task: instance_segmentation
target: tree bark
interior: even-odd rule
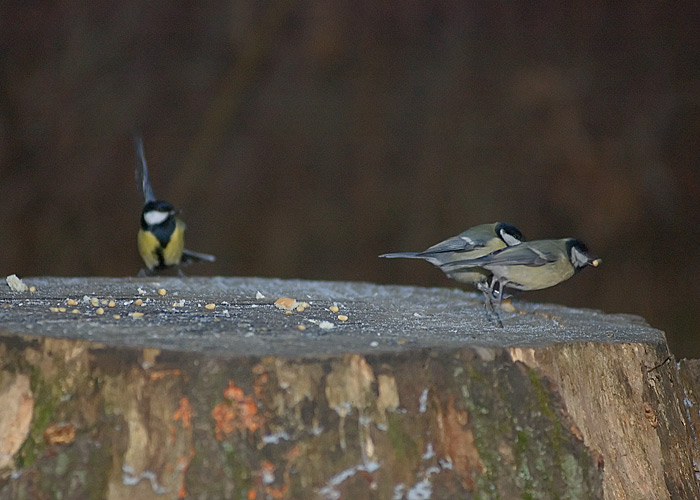
[[[35,278],[36,293],[0,291],[0,498],[160,499],[165,498],[284,499],[557,498],[584,499],[700,498],[696,470],[700,370],[696,361],[677,363],[667,351],[664,335],[633,317],[516,302],[516,313],[503,313],[503,331],[485,320],[477,296],[456,291],[361,284],[245,279],[163,279],[159,280]],[[304,311],[287,313],[272,304],[282,295],[310,304]]]

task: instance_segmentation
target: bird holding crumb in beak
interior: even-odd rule
[[[401,252],[384,254],[379,256],[385,258],[410,258],[423,259],[438,267],[449,277],[459,282],[471,285],[483,291],[487,286],[487,282],[491,276],[491,272],[479,266],[462,266],[451,268],[446,267],[452,262],[478,258],[504,248],[518,245],[524,240],[521,232],[513,225],[503,222],[475,226],[455,236],[436,244],[421,252]]]
[[[469,270],[475,267],[482,268],[493,274],[490,283],[484,292],[487,300],[486,307],[494,311],[493,304],[494,299],[499,307],[506,289],[526,291],[548,288],[567,280],[587,266],[597,267],[602,263],[601,259],[591,256],[585,244],[576,238],[565,238],[557,240],[542,240],[526,242],[514,247],[504,248],[484,256],[471,259],[456,260],[440,265],[447,272],[457,272],[461,269]]]
[[[140,136],[135,136],[135,143],[137,160],[136,180],[144,199],[144,204],[141,215],[141,227],[138,233],[137,244],[139,253],[147,268],[140,273],[150,275],[155,272],[175,266],[204,261],[211,262],[215,261],[215,257],[211,255],[189,251],[184,248],[184,233],[186,226],[184,222],[176,217],[180,211],[168,202],[157,200],[150,184],[148,170],[143,147],[143,142]]]

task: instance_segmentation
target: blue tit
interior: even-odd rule
[[[453,268],[442,267],[456,261],[462,261],[466,259],[473,259],[489,254],[503,248],[519,245],[524,240],[521,232],[513,225],[503,222],[475,226],[455,236],[436,244],[421,252],[401,252],[384,254],[379,256],[385,258],[413,258],[426,260],[435,266],[440,267],[447,276],[459,282],[474,286],[483,292],[492,273],[480,266],[461,266]]]
[[[144,199],[144,204],[141,215],[141,228],[138,233],[137,240],[138,250],[146,266],[145,275],[174,266],[179,266],[194,262],[204,261],[213,262],[216,258],[211,255],[194,252],[184,249],[184,233],[186,226],[184,222],[177,218],[178,211],[168,202],[156,200],[153,190],[150,184],[147,166],[141,137],[136,136],[135,141],[137,159],[136,180]]]
[[[493,310],[493,299],[497,299],[499,305],[507,288],[522,291],[538,290],[554,286],[572,277],[575,273],[588,266],[598,267],[602,263],[601,259],[591,256],[585,244],[574,238],[554,240],[542,240],[526,242],[516,247],[504,248],[479,258],[456,260],[442,265],[446,270],[456,272],[461,268],[470,269],[476,266],[493,273],[487,294],[487,306]]]

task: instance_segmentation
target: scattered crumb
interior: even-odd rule
[[[116,320],[120,319],[122,317],[118,314],[114,314],[113,317]]]
[[[36,286],[33,285],[29,287],[29,291],[32,293],[35,293],[37,290]]]
[[[348,316],[341,314],[337,316],[337,319],[344,322],[348,320]]]
[[[133,312],[129,314],[132,318],[140,318],[144,316],[144,313],[140,312]]]
[[[81,312],[77,309],[74,309],[70,312],[73,314],[78,314]]]
[[[288,316],[292,315],[292,311],[285,311],[285,314]]]
[[[177,302],[173,302],[172,307],[184,307],[185,305],[185,301],[186,300],[182,299],[181,300]]]
[[[214,310],[216,306],[215,305],[214,303],[209,303],[204,306],[206,310]]]
[[[408,343],[409,342],[405,339],[399,339],[397,342],[397,344],[402,345],[404,345]]]
[[[321,321],[318,326],[322,329],[330,329],[334,328],[334,324],[330,322],[326,321]]]
[[[107,299],[103,299],[102,301],[101,299],[101,303],[102,305],[106,305],[108,304],[108,300]]]
[[[110,308],[114,308],[116,305],[115,301],[114,300],[110,300],[108,303],[108,307]]]
[[[6,281],[8,285],[13,291],[18,292],[23,292],[28,290],[27,285],[23,283],[23,282],[15,273],[6,277]]]
[[[71,306],[75,306],[79,304],[78,303],[76,300],[72,299],[68,299],[67,301],[67,305]]]
[[[273,303],[277,308],[288,311],[291,311],[298,307],[299,303],[295,299],[287,297],[281,297]]]
[[[134,305],[138,306],[142,306],[143,304],[143,300],[139,298],[134,301]]]
[[[140,287],[138,287],[137,290],[139,294],[143,295],[147,295],[148,293],[147,291]]]
[[[304,312],[305,309],[311,306],[310,305],[310,304],[306,302],[300,302],[302,303],[298,303],[296,310],[298,312]]]
[[[55,313],[59,312],[59,311],[58,307],[49,307],[50,312],[54,312]]]
[[[301,324],[297,326],[297,328],[299,331],[303,331],[306,330],[306,326]]]
[[[501,309],[507,312],[512,313],[516,311],[515,307],[514,307],[509,299],[507,299],[502,301],[501,305]]]
[[[90,304],[95,307],[99,306],[99,299],[96,297],[92,297],[90,300]]]
[[[62,313],[66,312],[67,309],[64,307],[58,307],[58,312],[62,312]]]
[[[96,310],[96,314],[99,315],[103,315],[104,313],[104,309],[101,307],[100,307]]]
[[[376,347],[380,344],[376,341],[372,341],[371,343],[370,341],[370,346],[372,347]]]
[[[329,310],[334,313],[340,312],[338,306],[334,305],[332,306],[330,306]]]
[[[257,291],[255,297],[257,299],[263,299],[266,297],[259,291]]]
[[[161,296],[165,296],[167,294],[167,290],[163,288],[161,288],[157,290],[157,293]]]

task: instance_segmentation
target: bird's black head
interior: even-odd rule
[[[576,271],[588,266],[598,267],[602,261],[598,258],[591,256],[587,247],[582,241],[574,238],[570,238],[566,240],[566,247],[568,256],[571,263]]]
[[[502,239],[507,246],[514,246],[519,244],[523,242],[524,238],[522,234],[519,229],[512,225],[508,223],[502,222],[498,222],[495,229],[497,235]]]
[[[144,205],[141,217],[141,225],[143,229],[151,228],[167,224],[172,223],[177,212],[173,205],[164,201],[150,201]]]

